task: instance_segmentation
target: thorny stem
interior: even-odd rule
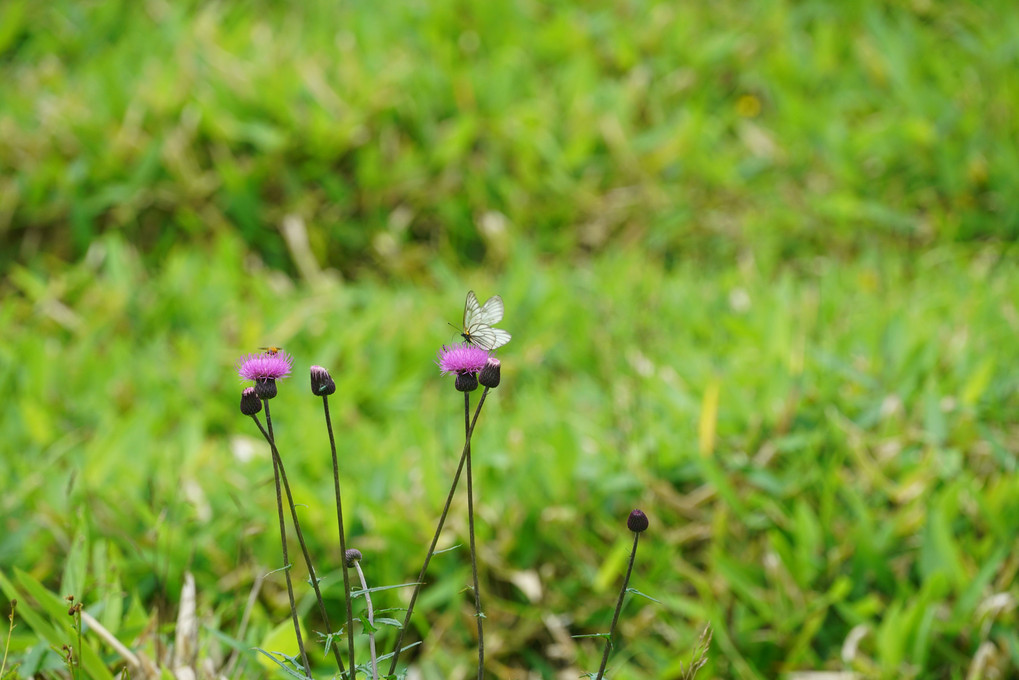
[[[285,576],[295,634],[307,678],[311,676],[310,666],[304,645],[297,613],[290,571],[291,565],[289,560],[288,553],[280,477],[280,462],[274,442],[268,399],[264,399],[268,432],[263,429],[256,416],[252,417],[269,442],[272,450],[277,505]]]
[[[300,525],[295,505],[283,462],[275,442],[268,409],[268,405],[266,402],[266,416],[268,433],[261,425],[256,416],[252,416],[264,436],[270,445],[274,462],[274,468],[278,468],[278,474],[286,493],[297,538],[309,573],[309,577],[314,590],[319,608],[319,612],[328,631],[332,634],[332,627],[324,604],[315,570]],[[345,673],[345,668],[337,646],[331,645],[334,657],[338,665],[341,674]],[[300,634],[297,641],[301,642]]]
[[[436,546],[448,513],[449,508],[469,451],[470,442],[477,420],[490,388],[486,388],[477,405],[473,419],[468,430],[460,461],[432,540],[414,589],[405,618],[399,632],[387,675],[392,676],[395,671],[401,650],[402,639],[407,628],[430,561]]]
[[[634,541],[625,578],[621,589],[611,624],[607,640],[600,667],[597,675],[596,680],[601,680],[605,671],[612,643],[612,638],[621,610],[634,563],[639,539],[639,532],[634,532]]]
[[[345,598],[346,602],[348,651],[349,664],[352,670],[351,680],[356,677],[356,666],[354,658],[354,638],[350,581],[346,557],[345,533],[343,520],[337,454],[327,396],[323,395],[324,412],[330,443],[332,458],[336,507]]]
[[[469,439],[470,425],[469,421],[470,401],[470,392],[464,392],[465,400],[465,439],[467,439],[466,449],[467,491],[470,547],[473,582],[473,587],[475,598],[477,629],[478,633],[478,680],[483,680],[484,654],[483,619],[481,608],[481,599],[478,576],[473,500],[472,465],[472,459]]]
[[[367,612],[368,622],[371,627],[368,634],[370,651],[372,674],[373,680],[378,680],[378,674],[376,650],[375,637],[373,630],[374,624],[374,615],[371,597],[363,572],[358,561],[355,561],[354,564],[360,580],[361,586],[364,592],[367,605]]]

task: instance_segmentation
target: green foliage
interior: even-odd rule
[[[826,258],[769,272],[750,263],[666,265],[636,251],[593,259],[580,268],[515,259],[498,281],[453,279],[436,263],[433,287],[401,289],[323,279],[313,288],[297,288],[243,259],[243,245],[227,237],[206,253],[180,249],[152,273],[116,238],[95,245],[92,257],[45,279],[16,267],[3,309],[8,336],[0,351],[0,386],[11,398],[0,416],[3,438],[1,516],[24,518],[2,539],[1,566],[27,569],[44,583],[84,583],[79,598],[115,631],[130,602],[175,601],[184,569],[197,576],[200,604],[226,636],[234,637],[253,578],[280,567],[268,451],[237,407],[240,389],[231,365],[242,352],[271,341],[294,353],[298,364],[273,405],[275,427],[331,613],[343,618],[327,441],[305,376],[311,363],[330,367],[338,388],[331,402],[338,435],[350,545],[362,550],[379,609],[402,606],[407,590],[391,588],[416,573],[461,445],[461,397],[431,362],[467,287],[504,295],[513,341],[502,353],[504,381],[485,404],[474,444],[487,627],[501,641],[489,650],[494,667],[592,670],[598,663],[598,640],[568,637],[605,633],[629,544],[624,520],[634,506],[650,516],[630,586],[662,603],[628,595],[610,668],[627,677],[672,677],[677,659],[689,659],[704,622],[712,622],[714,640],[705,672],[725,677],[764,678],[795,670],[851,668],[868,675],[961,677],[987,642],[996,667],[1012,673],[1016,626],[1011,579],[1019,497],[1014,458],[1017,269],[994,251],[933,250],[916,257],[874,254],[849,262]],[[462,547],[435,556],[412,628],[426,639],[421,665],[427,677],[442,677],[472,657],[468,555]],[[251,649],[287,616],[281,574],[272,573],[245,635]],[[465,543],[466,521],[461,494],[439,548]],[[299,607],[310,631],[321,630],[304,586]],[[566,634],[557,638],[548,616],[570,617]],[[33,632],[47,640],[51,624],[26,617]],[[443,629],[442,652],[429,652],[428,635]],[[119,634],[132,641],[142,626],[121,622]],[[552,638],[565,647],[567,659],[548,654]],[[380,626],[380,652],[394,633]],[[34,648],[22,637],[18,654]]]
[[[386,649],[414,578],[462,443],[462,398],[432,364],[468,288],[506,298],[503,382],[486,403],[473,445],[490,673],[508,678],[524,669],[548,678],[595,668],[630,545],[624,518],[636,506],[649,515],[609,669],[617,677],[673,679],[705,656],[704,623],[712,623],[705,675],[766,679],[810,670],[852,670],[867,678],[1012,676],[1019,673],[1015,583],[1019,481],[1015,475],[1019,280],[1011,245],[1019,232],[1019,128],[1019,16],[1008,3],[855,2],[379,3],[9,2],[0,3],[0,395],[0,590],[19,601],[8,666],[21,676],[60,677],[59,646],[73,642],[63,596],[71,592],[108,631],[153,659],[167,647],[184,572],[195,573],[206,656],[240,651],[236,677],[280,677],[250,651],[288,632],[268,451],[239,409],[234,362],[260,345],[281,344],[298,359],[273,406],[276,431],[333,621],[344,620],[326,436],[305,376],[312,363],[330,368],[350,544],[362,551],[379,612],[379,650]],[[424,678],[448,678],[471,664],[474,643],[465,509],[460,494],[407,635],[426,639],[410,656]],[[86,630],[82,669],[101,679],[123,662]],[[301,616],[313,648],[322,631],[301,566],[294,565]]]
[[[577,3],[340,3],[312,0],[298,4],[7,2],[0,11],[0,72],[6,85],[0,112],[0,235],[5,261],[43,251],[80,256],[101,232],[123,233],[158,262],[176,242],[234,230],[273,267],[302,269],[280,228],[288,214],[304,219],[315,258],[348,273],[378,268],[399,275],[419,271],[435,251],[463,262],[507,259],[522,238],[544,252],[591,250],[638,242],[677,259],[695,253],[731,256],[750,243],[772,257],[849,249],[873,242],[908,245],[1019,236],[1019,152],[1015,146],[1018,79],[1019,18],[1007,0],[976,4],[856,2]]]
[[[17,614],[25,620],[34,632],[52,648],[58,650],[65,645],[73,649],[75,658],[80,660],[81,667],[89,677],[98,680],[113,680],[113,676],[92,646],[83,644],[79,649],[77,642],[78,636],[73,626],[73,619],[68,613],[68,602],[47,590],[41,583],[25,572],[15,569],[12,581],[4,573],[0,573],[0,587],[8,600],[17,599],[19,603]]]

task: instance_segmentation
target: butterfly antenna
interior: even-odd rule
[[[454,343],[459,342],[464,340],[463,336],[463,332],[460,328],[449,322],[446,324],[455,330],[455,334],[451,341]]]

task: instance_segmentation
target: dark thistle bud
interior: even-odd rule
[[[352,548],[345,551],[345,560],[347,567],[353,567],[355,562],[360,562],[363,558],[362,553],[356,549]]]
[[[315,396],[327,396],[335,393],[336,389],[335,383],[326,368],[319,366],[312,366],[310,370],[311,387],[312,391]]]
[[[240,404],[240,409],[243,415],[252,416],[258,413],[262,408],[262,404],[256,393],[255,387],[247,387],[242,392]]]
[[[260,399],[273,399],[277,394],[276,380],[272,378],[268,378],[266,379],[256,379],[254,388],[256,396]]]
[[[649,521],[644,512],[638,509],[634,509],[630,514],[627,520],[627,526],[629,530],[638,533],[645,531],[649,525]]]
[[[455,386],[458,391],[465,392],[470,392],[476,390],[478,386],[478,380],[475,373],[464,372],[466,373],[458,373],[455,380]]]
[[[501,377],[501,361],[495,358],[489,358],[484,367],[480,372],[478,376],[478,382],[483,386],[490,388],[494,388],[499,385]]]

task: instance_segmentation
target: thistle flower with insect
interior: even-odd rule
[[[273,465],[283,567],[299,655],[295,665],[299,664],[305,675],[310,677],[311,667],[305,647],[298,615],[292,582],[283,499],[285,495],[295,533],[308,571],[321,617],[328,629],[332,630],[313,563],[301,527],[292,492],[274,432],[269,400],[277,395],[276,381],[290,376],[294,357],[277,347],[267,347],[263,353],[245,355],[237,364],[237,372],[242,379],[255,381],[255,386],[243,389],[240,405],[242,414],[250,416],[269,446]],[[329,393],[328,385],[331,381],[327,371],[315,366],[312,375],[312,384],[323,396]],[[330,647],[341,675],[345,673],[346,669],[337,646]],[[264,404],[265,427],[258,417]],[[354,664],[352,637],[349,663]],[[280,662],[263,650],[273,661]]]

